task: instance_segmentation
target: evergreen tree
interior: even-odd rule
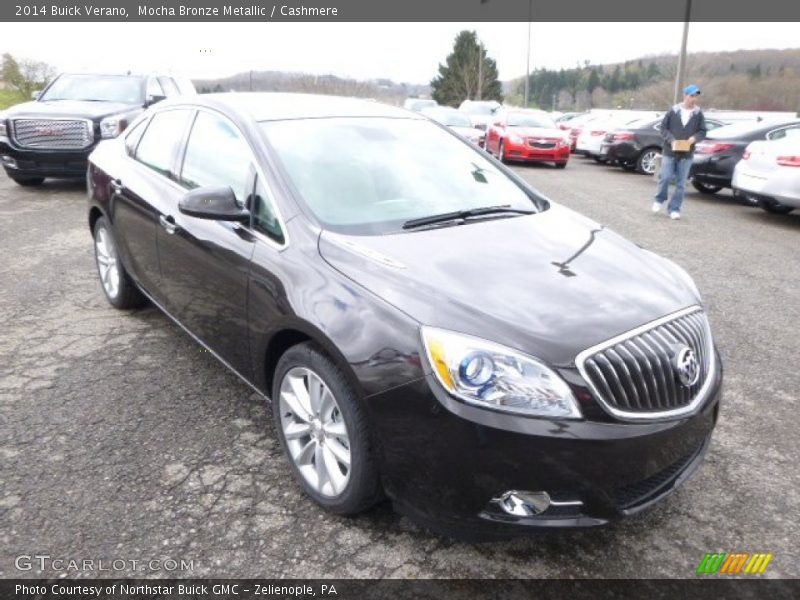
[[[503,101],[502,89],[495,60],[488,58],[486,50],[479,41],[475,31],[461,31],[455,38],[453,52],[447,56],[445,64],[439,64],[439,74],[431,81],[432,97],[441,104],[457,107],[464,99],[477,100],[475,99]]]

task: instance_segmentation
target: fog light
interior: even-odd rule
[[[7,166],[11,168],[16,168],[17,165],[15,159],[14,159],[10,156],[6,155],[2,155],[0,158],[5,166]]]
[[[542,513],[550,507],[551,501],[549,494],[543,491],[539,492],[519,491],[511,490],[492,500],[505,512],[511,515],[520,517],[537,515]]]

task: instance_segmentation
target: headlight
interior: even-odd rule
[[[576,401],[568,385],[552,370],[534,358],[519,352],[482,339],[430,327],[421,327],[426,354],[439,382],[450,393],[470,404],[502,411],[533,416],[563,418],[582,418]]]
[[[516,134],[511,133],[513,134],[509,134],[508,138],[511,143],[516,144],[521,144],[524,142],[523,138]]]
[[[101,120],[100,125],[101,137],[104,139],[115,138],[124,130],[127,125],[127,120],[118,116],[110,116]]]

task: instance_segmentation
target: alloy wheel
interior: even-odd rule
[[[105,227],[101,227],[97,229],[95,240],[95,255],[99,273],[104,290],[110,299],[116,299],[120,288],[120,273],[117,254],[114,244],[109,233]]]
[[[317,374],[305,367],[295,367],[286,373],[281,383],[279,394],[280,421],[288,452],[298,470],[307,482],[317,493],[327,497],[337,497],[347,488],[351,470],[351,458],[349,434],[338,404],[331,390]]]
[[[642,154],[639,161],[640,167],[643,173],[650,175],[654,175],[656,168],[656,159],[658,152],[654,150],[649,150]]]

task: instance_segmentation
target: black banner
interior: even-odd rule
[[[196,22],[327,22],[528,22],[650,22],[685,21],[687,1],[691,2],[690,19],[699,22],[777,22],[800,21],[800,2],[783,0],[760,0],[756,2],[732,2],[728,0],[676,0],[669,2],[634,0],[461,0],[296,0],[243,1],[207,0],[103,0],[96,2],[77,0],[12,1],[0,3],[0,21],[57,22],[191,21]]]
[[[800,580],[745,579],[737,577],[726,579],[643,580],[349,580],[336,579],[282,580],[233,579],[141,580],[66,579],[50,580],[0,580],[0,597],[4,600],[221,600],[298,599],[373,600],[424,599],[442,600],[500,598],[511,600],[559,598],[605,600],[617,600],[621,598],[646,598],[653,600],[683,598],[768,598],[775,600],[800,597]]]

